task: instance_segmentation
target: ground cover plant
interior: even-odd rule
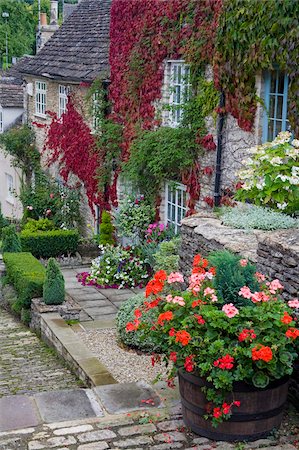
[[[268,231],[272,231],[281,229],[298,228],[299,226],[299,220],[281,212],[276,211],[263,207],[254,205],[244,204],[232,208],[226,207],[222,207],[219,212],[220,218],[224,225],[240,229],[244,229],[249,231],[255,229]]]
[[[259,286],[256,291],[252,291],[247,285],[242,286],[236,295],[251,302],[236,307],[232,302],[223,304],[213,282],[215,277],[215,269],[207,260],[196,254],[187,290],[183,286],[186,281],[180,272],[168,274],[160,269],[146,286],[144,303],[134,311],[134,320],[126,324],[126,332],[133,333],[141,329],[162,349],[162,359],[167,363],[173,363],[169,367],[169,383],[171,384],[178,368],[183,368],[187,372],[195,374],[206,379],[212,385],[204,391],[210,406],[205,417],[215,425],[230,417],[234,409],[241,406],[236,395],[232,402],[227,402],[228,394],[233,391],[234,382],[242,381],[258,388],[266,388],[271,381],[280,379],[292,373],[294,361],[298,355],[298,343],[299,332],[294,311],[299,309],[299,299],[290,300],[287,305],[280,295],[283,287],[278,280],[267,281],[265,276],[260,273],[253,274]],[[157,320],[149,321],[142,316],[152,309],[157,311]],[[235,263],[245,268],[249,261],[242,259]],[[160,354],[152,359],[161,360]]]

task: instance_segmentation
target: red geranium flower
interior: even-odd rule
[[[183,330],[176,332],[176,342],[180,342],[183,346],[189,345],[188,344],[191,339],[191,336],[187,331]]]
[[[234,362],[234,358],[228,354],[218,359],[213,363],[214,366],[219,368],[223,370],[228,369],[232,369],[233,367]]]
[[[298,336],[299,338],[299,329],[294,328],[290,328],[286,331],[285,335],[289,338],[296,339]]]
[[[173,317],[173,315],[172,311],[167,311],[165,312],[160,314],[158,317],[157,323],[162,326],[164,326],[164,322],[166,321],[170,321]]]
[[[262,361],[268,362],[272,360],[273,356],[273,354],[271,348],[268,346],[258,345],[252,349],[252,359],[253,361],[264,360]]]
[[[283,318],[281,320],[282,323],[287,324],[288,324],[293,321],[293,319],[285,310]]]

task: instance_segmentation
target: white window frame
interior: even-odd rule
[[[182,184],[178,183],[170,182],[165,183],[165,225],[170,225],[174,227],[175,234],[179,232],[181,225],[181,219],[186,216],[187,208],[187,199],[186,186]],[[174,215],[172,214],[174,210]]]
[[[58,89],[59,99],[59,106],[58,117],[61,118],[61,117],[67,110],[68,96],[70,91],[69,86],[63,85],[59,85]]]
[[[0,133],[1,135],[4,131],[3,115],[3,110],[1,106],[0,109]]]
[[[6,201],[11,204],[14,204],[15,202],[15,198],[13,194],[14,189],[15,189],[13,176],[10,174],[6,173],[5,175],[6,179],[7,193],[6,197]]]
[[[178,127],[182,121],[183,115],[183,107],[186,102],[190,97],[191,86],[190,81],[190,66],[182,60],[171,60],[167,62],[167,69],[169,76],[168,82],[169,94],[169,105],[170,109],[169,114],[169,122],[170,126],[174,127]]]
[[[46,82],[41,81],[37,80],[36,82],[35,80],[35,115],[42,117],[46,117],[46,113],[47,93],[47,86]]]

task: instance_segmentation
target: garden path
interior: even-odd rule
[[[10,395],[44,391],[68,388],[78,388],[77,378],[68,370],[63,362],[31,331],[0,306],[0,397]]]
[[[86,267],[77,267],[75,268],[62,268],[62,272],[65,280],[65,288],[67,293],[81,306],[83,310],[80,315],[80,322],[94,321],[96,323],[88,325],[91,327],[96,326],[98,322],[103,322],[112,326],[117,313],[118,309],[122,302],[133,296],[135,294],[140,292],[140,289],[98,289],[92,286],[83,286],[77,281],[76,276],[78,273],[86,271]]]

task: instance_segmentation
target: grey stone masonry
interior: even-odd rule
[[[257,261],[257,266],[260,271],[272,278],[276,278],[280,280],[284,287],[284,295],[286,299],[292,298],[298,296],[299,292],[299,229],[291,229],[289,230],[282,230],[273,232],[264,238],[260,237],[258,238]]]

